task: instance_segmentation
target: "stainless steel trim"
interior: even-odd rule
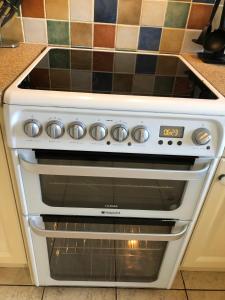
[[[210,165],[211,164],[207,164],[202,168],[198,170],[184,171],[179,170],[149,169],[122,168],[104,167],[73,166],[61,165],[57,165],[39,164],[30,162],[25,159],[20,155],[19,158],[21,167],[28,172],[46,175],[79,176],[100,177],[123,178],[153,179],[170,180],[182,180],[180,181],[198,180],[206,173]]]
[[[42,218],[38,216],[34,216],[29,218],[29,224],[32,231],[38,235],[43,237],[60,238],[67,238],[88,239],[92,239],[115,240],[135,240],[158,241],[174,241],[182,238],[185,234],[188,228],[188,224],[184,225],[181,231],[176,233],[168,234],[155,234],[137,233],[139,234],[133,233],[122,233],[106,232],[72,231],[50,230],[44,230],[43,225]]]

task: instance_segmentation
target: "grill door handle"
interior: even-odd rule
[[[179,180],[183,181],[192,180],[198,180],[202,178],[209,168],[210,164],[207,164],[203,167],[201,169],[188,171],[178,170],[151,169],[122,168],[115,167],[94,167],[84,166],[54,165],[33,163],[28,161],[20,155],[19,158],[21,167],[25,170],[32,173],[47,175],[77,176],[100,177],[123,178],[153,179],[164,180]]]
[[[182,238],[185,234],[188,228],[188,224],[184,225],[180,232],[176,233],[167,234],[163,234],[131,233],[126,233],[106,232],[102,232],[80,231],[71,231],[51,230],[47,230],[43,228],[42,221],[41,217],[36,216],[29,218],[29,223],[32,231],[36,234],[43,237],[55,238],[88,239],[116,240],[134,240],[157,241],[174,241]]]

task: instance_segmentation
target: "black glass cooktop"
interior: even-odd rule
[[[157,55],[139,54],[135,53],[91,51],[81,49],[77,50],[59,49],[51,49],[20,84],[18,88],[27,89],[31,89],[75,92],[134,95],[187,98],[210,99],[210,100],[217,99],[216,95],[177,57],[173,56]]]

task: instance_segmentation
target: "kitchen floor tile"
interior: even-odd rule
[[[172,286],[171,289],[184,289],[184,283],[182,277],[181,272],[179,271],[176,276],[175,278]]]
[[[225,298],[225,291],[187,291],[188,296],[188,300],[200,300],[198,299],[205,300],[224,300]]]
[[[41,300],[43,295],[43,288],[41,287],[36,288],[38,287],[12,286],[1,286],[0,289],[0,300]]]
[[[61,288],[52,288],[50,287],[45,289],[44,294],[43,300],[115,300],[116,298],[116,290],[113,288]]]
[[[190,272],[182,271],[182,275],[184,279],[186,289],[191,289],[210,290],[225,290],[225,272],[196,272]]]
[[[185,291],[170,290],[163,290],[143,289],[118,289],[117,292],[117,300],[138,300],[136,299],[146,300],[187,300],[186,296]]]
[[[0,285],[32,285],[32,284],[28,268],[0,268]]]

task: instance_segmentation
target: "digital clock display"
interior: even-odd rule
[[[174,138],[183,138],[184,132],[184,127],[168,126],[161,126],[160,129],[159,137]]]

